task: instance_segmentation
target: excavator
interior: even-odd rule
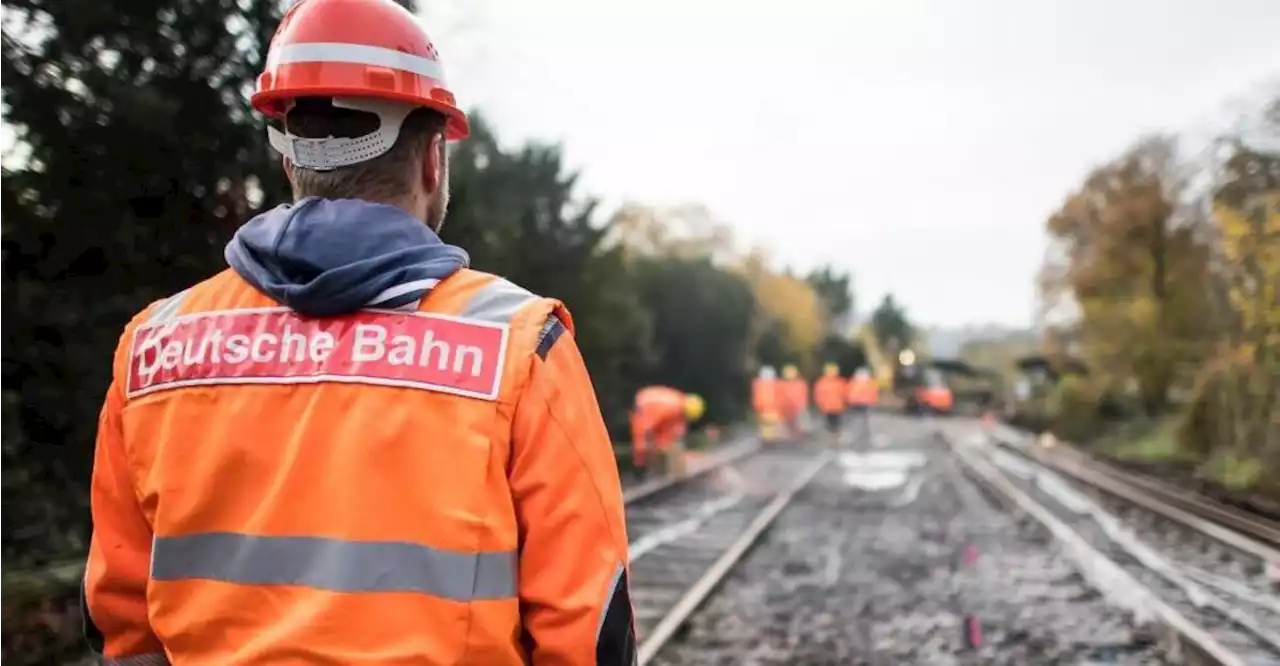
[[[856,336],[883,392],[893,396],[893,402],[900,405],[905,413],[914,415],[927,413],[950,414],[954,408],[954,396],[940,371],[921,359],[924,349],[918,345],[900,350],[883,348],[869,323],[858,328]]]
[[[954,396],[941,371],[918,359],[914,351],[908,348],[903,350],[898,357],[894,374],[894,393],[902,402],[904,412],[911,415],[930,414],[950,414],[954,408]]]

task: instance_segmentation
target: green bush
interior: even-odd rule
[[[1223,448],[1261,457],[1267,453],[1280,454],[1280,451],[1267,451],[1280,441],[1274,434],[1280,414],[1280,396],[1274,395],[1274,378],[1268,378],[1263,368],[1245,359],[1219,359],[1207,365],[1198,380],[1192,400],[1187,409],[1179,433],[1183,444],[1186,448],[1208,454]]]
[[[1275,377],[1269,377],[1265,367],[1237,354],[1217,358],[1203,369],[1178,429],[1179,445],[1204,461],[1201,471],[1210,478],[1232,488],[1250,487],[1267,477],[1268,466],[1273,471],[1280,468],[1280,438],[1276,434],[1280,420],[1280,396],[1276,396]]]
[[[1103,424],[1099,407],[1102,402],[1102,391],[1086,377],[1077,375],[1065,375],[1050,392],[1047,398],[1046,409],[1050,429],[1057,436],[1068,441],[1083,442],[1097,437],[1102,430]]]

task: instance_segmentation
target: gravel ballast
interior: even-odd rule
[[[877,416],[871,450],[843,454],[798,495],[765,536],[717,592],[655,660],[658,664],[813,664],[1163,664],[1149,634],[1132,626],[1126,614],[1109,606],[1070,567],[1039,525],[1008,515],[963,475],[944,447],[921,422]]]

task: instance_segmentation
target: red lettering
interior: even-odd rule
[[[198,313],[167,322],[142,325],[135,331],[126,392],[131,398],[160,390],[208,384],[353,382],[433,390],[489,400],[497,399],[508,332],[508,326],[426,313],[363,311],[341,318],[307,319],[285,308]]]

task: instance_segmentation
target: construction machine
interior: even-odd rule
[[[954,407],[954,394],[947,384],[942,372],[917,356],[913,349],[908,348],[901,351],[895,361],[893,377],[893,393],[902,404],[905,413],[914,415],[925,414],[950,414]]]

